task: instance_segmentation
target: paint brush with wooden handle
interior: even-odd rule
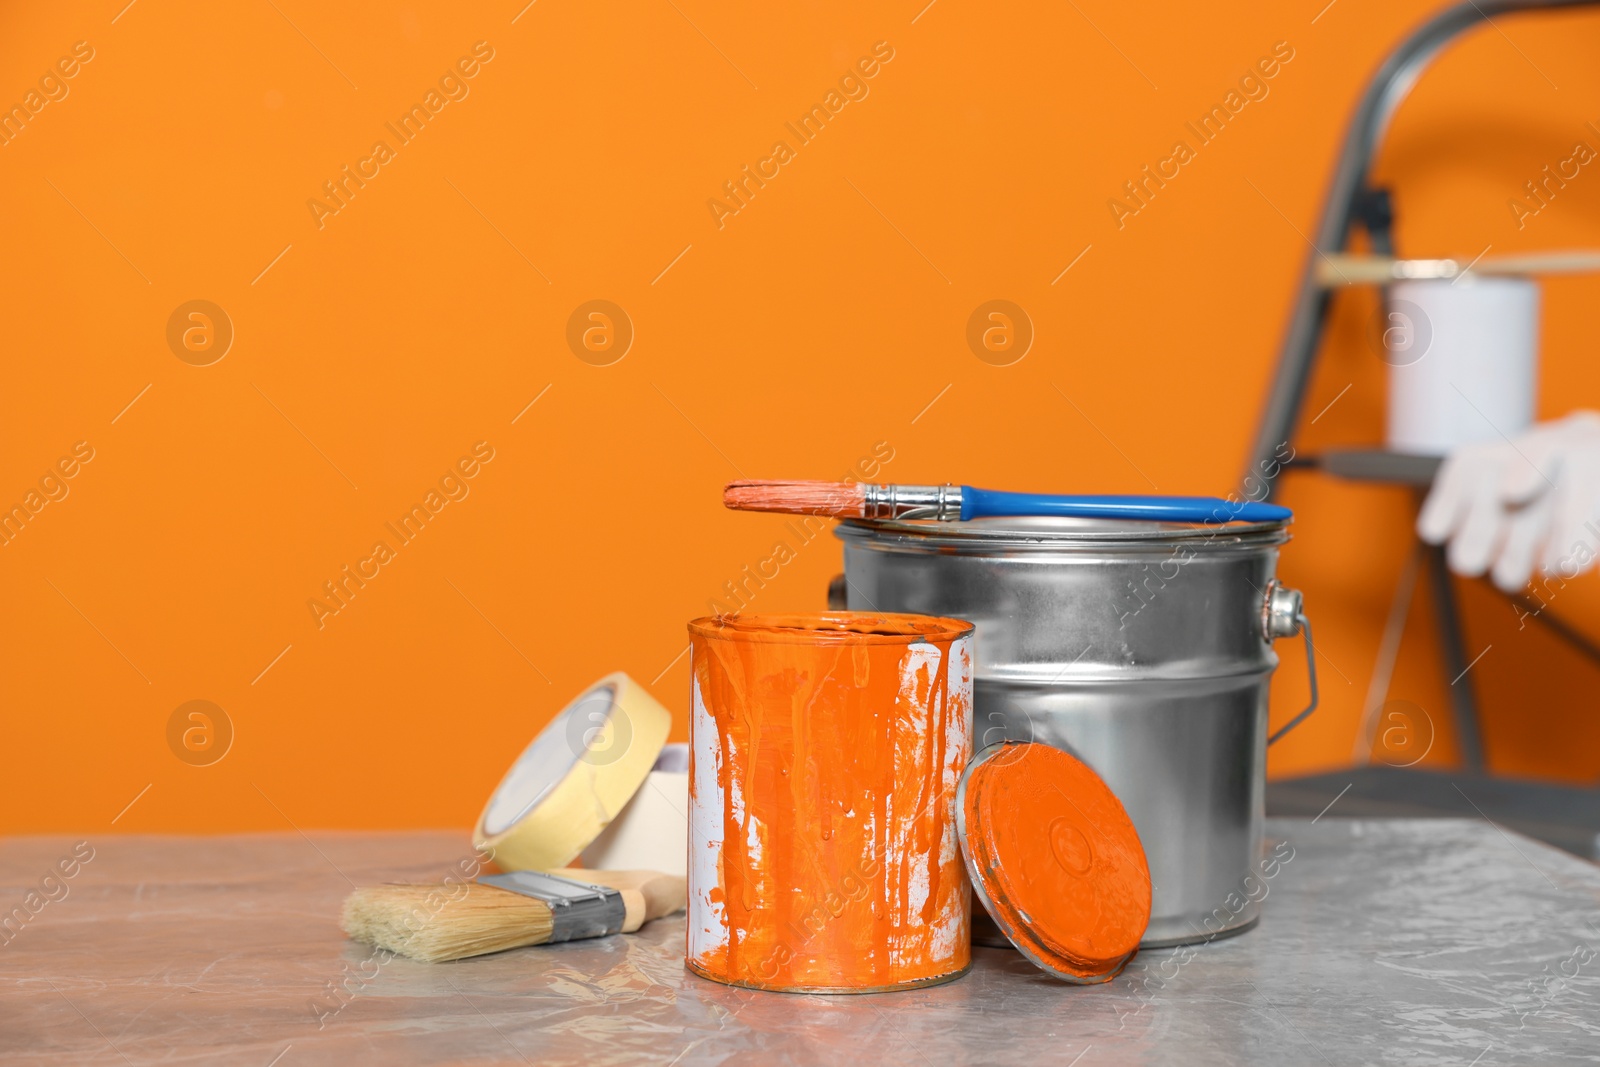
[[[475,882],[452,885],[388,885],[354,890],[344,902],[340,926],[352,939],[425,962],[453,960],[525,946],[636,931],[642,924],[686,907],[686,883],[683,877],[650,871],[604,871],[581,869],[559,869],[548,872],[524,871],[481,876]]]
[[[743,480],[727,483],[723,502],[729,509],[817,515],[842,518],[967,520],[984,517],[1063,516],[1218,524],[1235,521],[1278,522],[1292,518],[1290,509],[1262,502],[1226,500],[1214,497],[1063,495],[1013,493],[950,485],[933,486],[877,485],[844,482]]]

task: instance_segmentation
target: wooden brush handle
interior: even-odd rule
[[[626,910],[622,932],[634,932],[646,922],[686,908],[686,880],[682,877],[654,871],[614,871],[568,868],[548,871],[552,875],[620,890]]]

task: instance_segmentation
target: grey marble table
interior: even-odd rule
[[[1196,948],[1143,953],[1110,985],[1071,988],[1049,979],[1008,950],[978,949],[971,974],[945,987],[865,997],[792,996],[727,988],[688,975],[681,964],[682,916],[659,921],[635,936],[524,950],[453,964],[381,963],[340,935],[335,916],[351,883],[438,879],[469,853],[465,835],[451,833],[266,835],[222,837],[9,838],[0,843],[0,969],[0,1064],[236,1064],[245,1067],[376,1064],[607,1063],[983,1064],[1302,1063],[1504,1064],[1600,1061],[1600,868],[1481,821],[1344,821],[1271,821],[1280,857],[1258,929]],[[64,859],[73,876],[43,881]]]

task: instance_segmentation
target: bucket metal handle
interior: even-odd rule
[[[1283,726],[1269,736],[1267,745],[1274,744],[1305,720],[1317,707],[1319,702],[1314,645],[1311,625],[1303,609],[1303,597],[1299,592],[1282,585],[1275,580],[1269,585],[1263,609],[1263,633],[1266,640],[1300,634],[1305,643],[1310,695],[1309,705]]]

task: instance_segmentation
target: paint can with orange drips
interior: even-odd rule
[[[936,984],[961,976],[970,966],[970,888],[956,836],[955,795],[970,754],[973,625],[963,621],[930,616],[850,613],[703,618],[690,623],[692,676],[688,968],[704,977],[733,985],[793,992],[863,993]]]

